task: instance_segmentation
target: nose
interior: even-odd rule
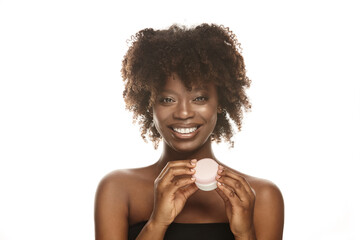
[[[191,103],[184,101],[182,101],[178,103],[175,110],[173,114],[174,118],[179,119],[186,119],[194,117],[195,114],[191,105]]]

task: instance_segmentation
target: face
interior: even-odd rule
[[[216,88],[213,83],[200,87],[193,87],[189,92],[178,76],[175,74],[167,80],[165,85],[158,95],[153,108],[153,117],[155,126],[167,145],[177,152],[189,152],[194,151],[200,148],[207,142],[215,127],[217,119],[218,107],[218,97]]]

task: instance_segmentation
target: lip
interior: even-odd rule
[[[189,124],[172,124],[168,126],[171,128],[188,128],[199,127],[202,125],[200,124],[193,123]]]
[[[171,129],[172,134],[175,138],[182,139],[190,139],[194,137],[198,134],[199,130],[202,126],[203,125],[197,124],[190,124],[186,125],[180,124],[175,124],[170,126],[169,127],[170,131]],[[173,128],[194,128],[192,127],[197,127],[197,128],[194,132],[188,133],[180,133],[173,130]]]

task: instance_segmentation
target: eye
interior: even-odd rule
[[[202,96],[200,96],[196,98],[193,100],[196,102],[204,102],[208,100],[208,97]]]
[[[174,100],[170,98],[166,97],[165,98],[161,98],[160,101],[162,103],[169,103],[174,102]]]

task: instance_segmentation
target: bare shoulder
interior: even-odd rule
[[[141,186],[144,182],[148,181],[148,167],[143,167],[145,168],[124,169],[112,171],[104,176],[99,183],[97,191],[97,197],[101,197],[99,195],[105,196],[111,198],[115,201],[120,201],[123,203],[127,203],[129,197],[134,189],[135,188],[140,185]]]
[[[128,209],[128,197],[126,184],[127,178],[129,174],[127,170],[118,170],[110,173],[103,177],[98,186],[95,198],[95,230],[96,240],[119,239],[126,239],[128,230],[127,218],[129,210]]]
[[[125,169],[115,170],[105,175],[101,180],[99,184],[98,188],[112,188],[118,192],[123,192],[125,189],[125,194],[134,184],[138,184],[140,182],[149,180],[149,172],[150,167],[142,167],[144,168]]]
[[[110,191],[114,194],[118,192],[118,193],[122,192],[123,194],[125,189],[126,191],[128,182],[132,182],[131,181],[134,176],[134,171],[130,169],[124,169],[120,170],[116,170],[109,173],[104,176],[99,183],[98,188],[98,192],[101,191],[106,191],[106,190]]]
[[[254,223],[256,231],[257,239],[273,239],[275,240],[282,239],[283,228],[284,222],[284,202],[282,194],[279,188],[272,182],[268,180],[246,175],[243,176],[248,180],[250,186],[254,189],[256,197],[254,211]]]
[[[99,182],[95,198],[95,231],[97,240],[104,239],[127,239],[127,233],[129,225],[128,220],[130,209],[131,194],[138,184],[139,186],[143,178],[141,173],[144,172],[144,169],[126,169],[124,170],[119,170],[113,171],[105,175]]]
[[[250,186],[255,190],[256,195],[256,199],[262,202],[263,201],[268,202],[279,201],[283,202],[281,191],[276,184],[269,180],[264,179],[251,176],[247,175],[244,175],[245,179],[249,182]]]

